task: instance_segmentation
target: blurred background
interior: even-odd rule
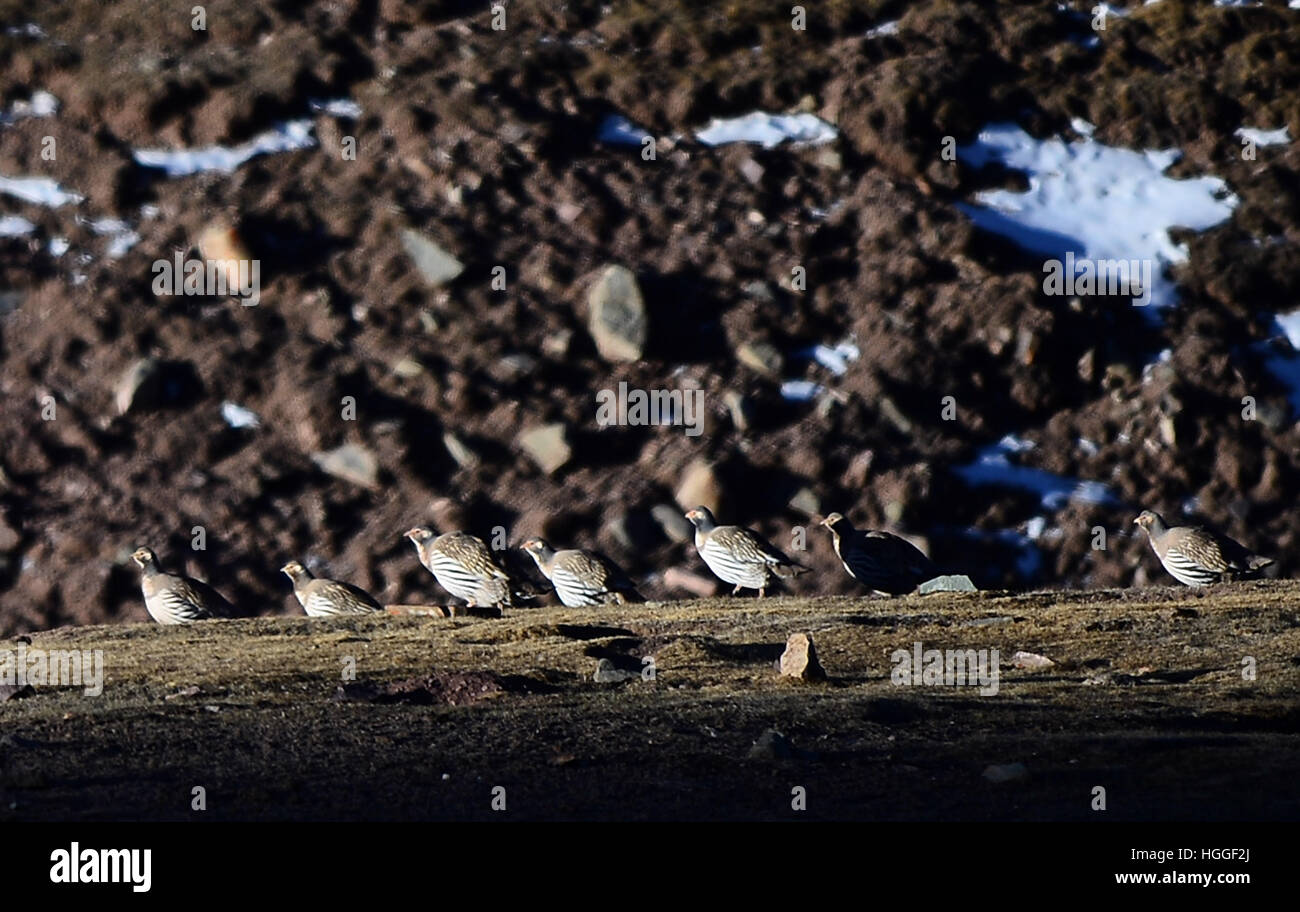
[[[817,571],[789,584],[801,593],[855,593],[815,520],[828,511],[910,536],[944,566],[998,589],[1172,584],[1130,522],[1142,507],[1213,524],[1294,573],[1300,448],[1300,252],[1300,11],[1284,3],[1136,2],[1099,17],[1084,3],[850,2],[791,4],[512,0],[498,15],[482,2],[206,3],[200,24],[188,4],[0,1],[0,632],[146,619],[130,551],[151,546],[165,567],[205,578],[251,613],[299,613],[280,566],[291,557],[397,604],[446,602],[401,533],[418,523],[605,550],[655,598],[691,597],[712,586],[680,510],[704,502],[724,521],[750,525]],[[1153,260],[1158,294],[1148,308],[1116,295],[1046,295],[1043,260],[1058,253]],[[260,299],[155,293],[155,265],[203,244],[260,262]],[[599,426],[596,393],[623,384],[634,390],[703,391],[701,427]]]

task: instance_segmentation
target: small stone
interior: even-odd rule
[[[766,342],[747,342],[739,346],[736,350],[737,360],[743,365],[765,376],[774,377],[780,377],[784,367],[784,359],[776,347]]]
[[[161,398],[161,365],[155,358],[144,358],[135,362],[125,373],[118,382],[115,393],[115,400],[118,414],[126,414],[133,409],[139,410],[155,407]]]
[[[809,517],[821,515],[821,503],[819,498],[811,488],[803,487],[798,490],[788,503],[790,508]]]
[[[771,760],[784,760],[793,757],[793,750],[790,742],[784,735],[774,729],[768,729],[755,741],[748,754],[750,759]]]
[[[791,677],[803,681],[817,681],[826,679],[826,674],[819,661],[810,635],[803,633],[794,633],[788,638],[785,650],[780,658],[779,667],[781,677]]]
[[[762,280],[753,280],[742,285],[742,291],[746,296],[763,303],[774,303],[776,299],[773,291],[770,285],[766,282]]]
[[[910,435],[913,427],[912,423],[889,397],[882,395],[876,401],[881,415],[901,433],[905,435]]]
[[[597,667],[593,675],[593,680],[597,683],[605,684],[620,683],[625,681],[640,678],[640,673],[618,668],[609,658],[603,658],[598,661]]]
[[[750,426],[749,409],[748,400],[739,392],[732,390],[724,394],[723,401],[730,415],[733,425],[739,430],[743,432],[748,430]]]
[[[568,330],[561,330],[546,336],[543,340],[541,346],[542,352],[549,357],[559,360],[566,358],[569,352],[572,338],[572,332]]]
[[[644,302],[635,275],[625,267],[614,263],[604,269],[588,294],[588,327],[600,355],[610,362],[629,362],[638,360],[642,357],[647,335],[647,317]]]
[[[424,373],[425,369],[424,365],[417,359],[410,357],[404,357],[394,364],[392,369],[394,374],[405,379],[411,379],[419,376]]]
[[[740,173],[747,181],[756,186],[760,184],[766,170],[756,161],[751,157],[747,157],[739,164],[738,169]]]
[[[967,575],[943,575],[924,582],[918,587],[918,593],[922,595],[938,592],[968,592],[979,591]]]
[[[200,234],[197,243],[201,258],[205,261],[224,262],[227,288],[232,294],[237,293],[240,286],[240,262],[248,262],[252,260],[251,254],[237,230],[232,226],[223,222],[216,222],[208,225]]]
[[[675,493],[675,499],[684,511],[702,505],[714,512],[718,511],[721,498],[721,486],[713,466],[706,461],[697,459],[689,464],[683,474],[682,479]]]
[[[983,777],[990,782],[1001,783],[1019,780],[1027,778],[1029,771],[1023,763],[1011,763],[1013,764],[993,765],[987,766],[983,772]]]
[[[844,485],[852,490],[865,487],[869,479],[874,460],[874,450],[864,450],[856,455],[850,463],[844,477]]]
[[[1051,667],[1056,664],[1050,659],[1043,656],[1022,651],[1016,651],[1011,657],[1012,666],[1019,669],[1038,669]]]
[[[819,150],[814,159],[815,164],[824,169],[832,171],[838,171],[842,170],[843,164],[841,153],[837,150],[829,146],[824,146]]]
[[[583,214],[583,208],[575,203],[566,201],[559,204],[556,208],[556,215],[558,219],[566,224],[571,224]]]
[[[658,504],[651,508],[651,517],[657,522],[667,538],[677,542],[689,542],[694,540],[694,527],[684,516],[680,509],[668,504]]]
[[[655,523],[647,513],[640,511],[634,511],[619,515],[606,524],[605,529],[624,551],[630,554],[640,554],[662,542],[660,526]]]
[[[452,458],[460,468],[465,469],[472,468],[478,465],[479,459],[475,451],[458,438],[455,434],[449,431],[443,434],[443,442]]]
[[[312,459],[322,471],[357,485],[372,489],[378,488],[378,480],[379,468],[377,459],[369,449],[358,444],[348,443],[330,451],[313,453]]]
[[[563,423],[552,423],[521,432],[516,439],[519,445],[546,474],[552,474],[568,463],[572,455],[572,450],[567,440],[567,429]]]
[[[412,229],[406,229],[401,232],[401,243],[426,283],[433,287],[439,287],[457,278],[464,270],[464,265],[454,256],[426,236]]]

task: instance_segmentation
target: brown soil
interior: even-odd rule
[[[34,237],[0,240],[0,289],[19,292],[17,309],[0,319],[0,630],[144,619],[129,551],[143,543],[264,613],[297,613],[279,564],[306,558],[392,602],[427,601],[435,590],[400,533],[425,520],[602,548],[627,566],[650,597],[681,597],[660,575],[674,564],[703,569],[688,545],[667,539],[648,518],[698,457],[718,464],[725,519],[756,525],[784,546],[805,516],[787,505],[797,489],[810,487],[822,509],[925,536],[936,559],[987,586],[1117,586],[1164,579],[1142,540],[1123,531],[1140,505],[1172,512],[1194,497],[1201,515],[1294,571],[1300,547],[1300,428],[1250,344],[1266,337],[1271,313],[1294,306],[1300,289],[1300,143],[1242,162],[1233,130],[1244,123],[1300,129],[1300,16],[1278,3],[1249,11],[1167,1],[1112,21],[1100,51],[1079,47],[1080,22],[1044,3],[842,2],[810,5],[809,30],[797,34],[780,5],[633,1],[510,4],[508,31],[494,32],[484,3],[207,4],[208,31],[150,5],[78,2],[47,6],[4,0],[0,21],[38,21],[49,38],[0,33],[4,106],[44,88],[62,101],[59,115],[0,128],[0,173],[49,175],[87,200],[55,211],[5,199],[4,209],[37,223]],[[1068,305],[1041,297],[1035,263],[974,229],[953,206],[988,178],[938,160],[940,138],[967,139],[988,121],[1013,118],[1038,135],[1066,129],[1072,115],[1092,120],[1106,143],[1185,149],[1175,173],[1222,175],[1243,201],[1229,223],[1188,239],[1193,259],[1178,275],[1184,304],[1160,327],[1101,299]],[[948,470],[1011,430],[1037,442],[1030,465],[1111,483],[1122,507],[1069,506],[1057,514],[1039,579],[1020,579],[1013,546],[972,542],[962,530],[1015,528],[1042,510],[1026,493],[968,488]],[[221,218],[233,221],[265,266],[262,304],[152,296],[150,267]],[[164,180],[133,163],[131,149],[239,142],[332,97],[353,97],[365,112],[357,124],[317,115],[318,149],[258,158],[232,174]],[[593,272],[611,260],[635,270],[651,311],[647,357],[624,367],[602,361],[585,329],[585,292]],[[833,149],[701,148],[687,137],[709,118],[753,110],[811,109],[843,131]],[[624,382],[647,389],[699,384],[709,405],[705,434],[689,439],[678,429],[596,428],[594,392]],[[795,361],[785,373],[826,383],[838,397],[824,407],[783,402],[774,383],[738,363],[737,346],[766,340],[786,352],[851,335],[864,351],[842,379]],[[167,407],[117,416],[112,390],[132,361],[151,354],[180,365],[191,380]],[[420,283],[397,237],[411,224],[465,261],[465,274],[436,292]],[[519,428],[555,420],[568,424],[574,459],[554,477],[540,473],[514,443]],[[377,491],[322,475],[310,454],[351,440],[373,449],[383,470]],[[657,162],[592,142],[599,122],[618,111],[662,138]],[[112,261],[80,216],[139,219],[143,205],[158,207],[127,256]],[[795,595],[854,592],[817,529]],[[256,411],[261,428],[231,430],[218,413],[226,399]],[[750,398],[753,427],[737,431],[722,401],[731,389]],[[442,442],[447,430],[475,449],[477,465],[459,469]],[[1173,359],[1143,385],[1140,366],[1165,346]],[[1249,393],[1273,418],[1243,423],[1240,399]],[[900,34],[867,40],[867,27],[898,17]],[[1110,551],[1090,550],[1093,525],[1111,529]],[[940,421],[939,400],[955,395],[960,419]],[[339,159],[342,135],[358,137],[357,161]],[[508,291],[490,290],[491,267],[507,267]],[[207,551],[189,551],[193,526],[207,529]],[[807,292],[790,289],[795,264],[808,268]],[[393,373],[403,357],[424,365],[418,377]],[[39,158],[43,136],[57,138],[57,161]],[[357,421],[341,420],[342,397],[357,398]],[[40,420],[42,396],[57,401],[57,421]],[[63,259],[48,254],[51,237],[72,241]],[[741,174],[746,158],[764,169],[756,184]]]

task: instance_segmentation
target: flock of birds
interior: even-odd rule
[[[404,533],[415,546],[419,560],[443,588],[472,607],[507,608],[539,594],[527,582],[509,574],[483,540],[462,530],[439,534],[425,525]],[[1185,585],[1198,586],[1256,575],[1274,560],[1254,554],[1234,540],[1201,526],[1169,527],[1158,513],[1144,510],[1133,522],[1145,531],[1155,553],[1167,571]],[[718,525],[712,511],[701,505],[684,514],[695,528],[694,542],[699,556],[717,577],[734,586],[732,595],[751,588],[762,598],[774,581],[809,571],[753,530],[733,525]],[[837,554],[849,574],[875,593],[904,595],[941,572],[925,554],[903,538],[884,531],[855,529],[841,513],[831,513],[818,523],[829,530]],[[566,607],[584,607],[644,601],[626,573],[604,555],[583,549],[556,550],[536,537],[521,544]],[[142,547],[131,555],[141,570],[144,602],[152,619],[166,625],[238,616],[231,604],[206,582],[162,571],[152,550]],[[291,580],[296,598],[308,616],[325,617],[382,612],[385,608],[365,590],[345,582],[316,577],[296,559],[280,568]]]

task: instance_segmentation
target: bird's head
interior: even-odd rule
[[[540,538],[532,538],[521,544],[520,548],[532,558],[541,569],[545,570],[547,564],[555,554],[554,549],[544,540]]]
[[[434,531],[430,528],[426,526],[419,526],[408,530],[403,536],[409,539],[418,546],[427,543],[435,537]]]
[[[156,558],[153,552],[147,548],[138,548],[132,553],[131,557],[143,571],[152,568],[156,568]]]
[[[715,524],[715,519],[711,511],[706,507],[701,505],[688,511],[683,515],[695,526],[700,529],[705,530],[711,529]]]
[[[306,569],[302,563],[296,560],[291,560],[279,569],[284,573],[296,584],[304,576],[310,578],[310,573]]]
[[[1158,514],[1149,510],[1144,510],[1133,520],[1134,524],[1145,529],[1149,532],[1164,524]]]
[[[837,526],[845,521],[845,517],[840,512],[832,512],[820,520],[819,524],[829,529],[834,530]]]

